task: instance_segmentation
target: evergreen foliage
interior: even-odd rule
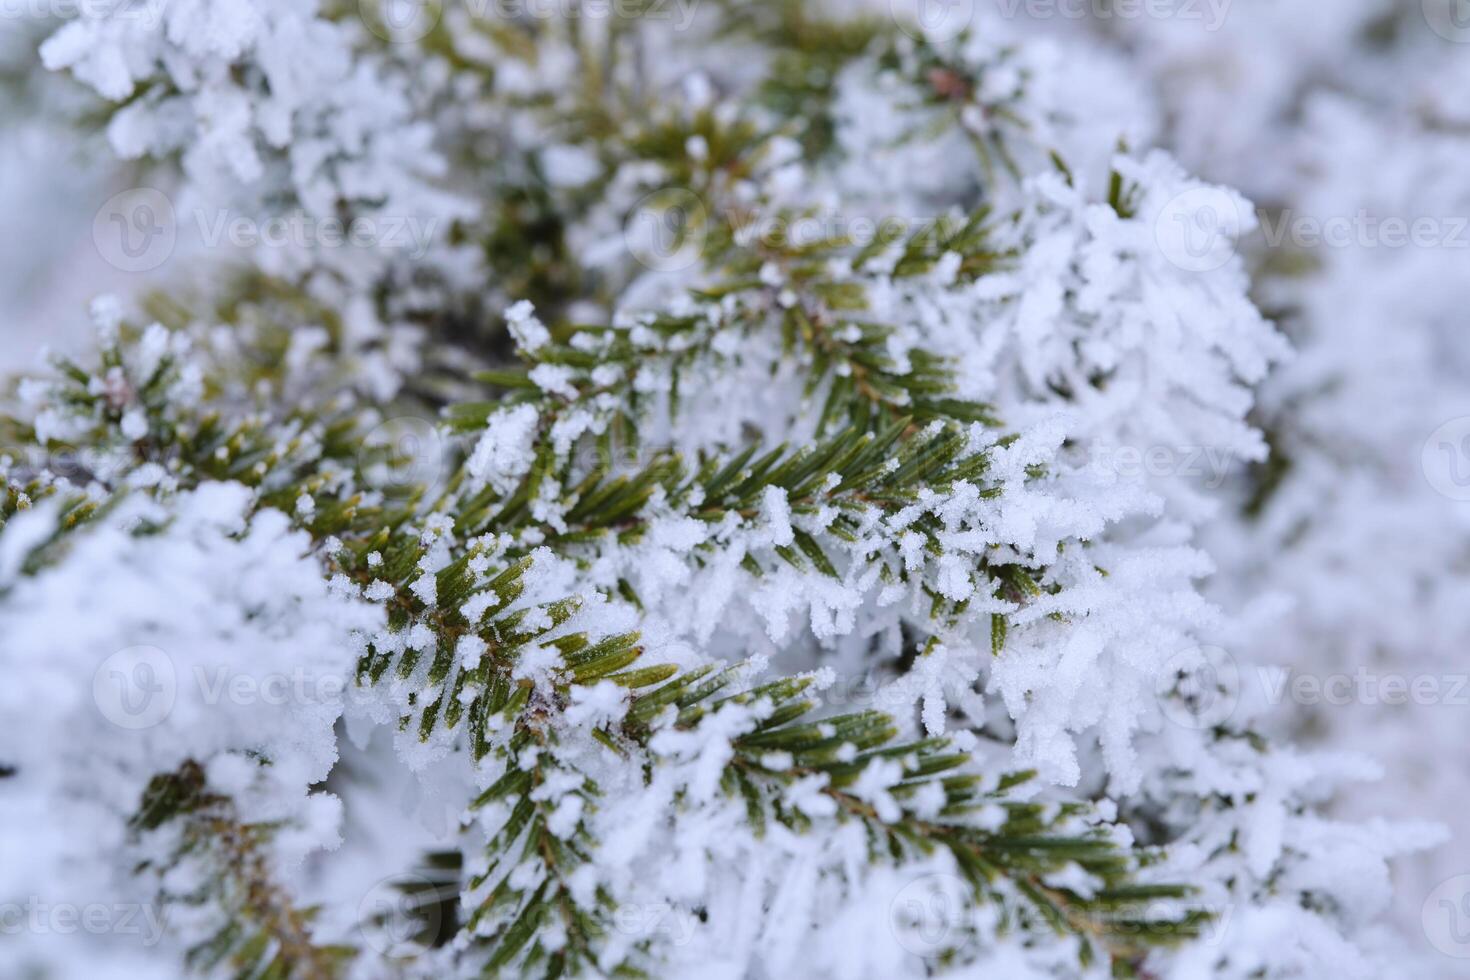
[[[40,46],[54,83],[90,92],[88,124],[184,213],[418,224],[424,247],[262,248],[226,264],[207,254],[133,298],[94,300],[95,345],[15,382],[0,409],[0,712],[0,855],[28,850],[0,875],[0,895],[129,903],[160,912],[168,927],[155,943],[24,934],[13,949],[22,976],[57,977],[116,948],[115,970],[247,978],[673,976],[1293,977],[1304,964],[1391,962],[1372,925],[1382,906],[1343,878],[1387,879],[1388,860],[1438,840],[1431,826],[1341,823],[1323,813],[1324,785],[1357,771],[1306,752],[1233,707],[1243,691],[1207,654],[1242,633],[1203,593],[1210,519],[1228,507],[1275,529],[1310,436],[1285,399],[1256,407],[1255,394],[1291,351],[1255,305],[1235,226],[1204,265],[1169,229],[1245,203],[1236,192],[1191,178],[1161,150],[1153,94],[1098,42],[1038,37],[997,16],[945,37],[886,10],[786,1],[622,4],[609,16],[518,17],[445,3],[417,30],[365,3],[165,0],[72,17]],[[1237,486],[1122,468],[1120,452],[1205,445],[1253,466]],[[128,683],[168,692],[162,713],[138,723]]]

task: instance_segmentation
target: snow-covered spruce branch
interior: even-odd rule
[[[1384,515],[1365,548],[1336,533],[1389,482],[1376,471],[1402,447],[1399,414],[1365,420],[1355,403],[1413,403],[1380,383],[1374,330],[1401,311],[1343,303],[1343,283],[1384,275],[1383,255],[1348,253],[1279,290],[1312,354],[1253,401],[1287,345],[1256,308],[1239,247],[1254,213],[1237,193],[1194,180],[1155,146],[1169,139],[1209,178],[1278,189],[1283,174],[1219,170],[1188,130],[1230,114],[1182,115],[1217,81],[1168,61],[1178,38],[1129,53],[1084,30],[1056,35],[987,15],[953,37],[923,32],[885,0],[720,2],[626,5],[615,16],[533,17],[475,4],[430,4],[424,32],[353,2],[159,0],[79,8],[41,56],[97,96],[110,147],[192,212],[350,219],[406,212],[434,231],[417,258],[377,249],[261,249],[227,271],[205,255],[193,290],[168,277],[129,314],[99,302],[100,360],[60,360],[0,414],[0,668],[0,903],[29,894],[77,904],[101,896],[170,911],[160,948],[20,934],[17,961],[47,977],[107,962],[119,976],[251,972],[289,976],[650,975],[1372,977],[1402,962],[1381,929],[1391,858],[1435,839],[1422,828],[1336,822],[1321,815],[1336,786],[1370,769],[1263,736],[1249,690],[1200,655],[1217,641],[1249,661],[1294,663],[1301,630],[1263,641],[1204,600],[1199,581],[1225,556],[1227,613],[1251,608],[1261,576],[1293,586],[1359,569],[1352,616],[1332,589],[1307,597],[1312,646],[1402,650],[1447,621],[1458,538],[1409,550],[1418,502]],[[1263,462],[1262,418],[1294,467],[1260,470],[1259,523],[1234,520],[1228,476],[1128,470],[1124,451],[1217,452],[1230,464]],[[362,873],[389,879],[427,859],[440,869],[394,943],[376,943]],[[1441,265],[1392,264],[1422,330],[1396,364],[1435,359]],[[1388,630],[1374,576],[1380,554],[1400,559],[1394,605],[1436,613]],[[281,705],[246,695],[301,668],[333,684]],[[1292,72],[1231,71],[1269,119]],[[1301,168],[1339,180],[1376,143],[1371,123],[1330,164]],[[1310,125],[1351,137],[1360,123],[1312,98]],[[108,685],[130,679],[144,691],[145,731]],[[161,717],[146,712],[163,677],[179,681]],[[1240,216],[1195,249],[1203,216]],[[1245,160],[1280,158],[1255,135]],[[1461,150],[1445,133],[1442,172]],[[1336,474],[1363,447],[1350,485]]]
[[[474,880],[494,886],[472,908],[467,956],[483,947],[492,968],[543,963],[548,974],[633,954],[600,944],[621,880],[577,874],[615,828],[622,795],[601,803],[586,754],[606,753],[593,770],[601,781],[644,782],[685,801],[660,819],[694,825],[732,809],[748,822],[753,847],[768,819],[800,834],[823,834],[830,823],[858,822],[880,862],[944,851],[976,890],[973,902],[1001,907],[1002,934],[1046,926],[1078,935],[1080,962],[1132,963],[1137,935],[1181,939],[1199,926],[1195,915],[1140,927],[1133,908],[1186,893],[1176,885],[1133,884],[1136,863],[1117,836],[1090,829],[1080,806],[1024,803],[1013,792],[1026,778],[986,776],[941,739],[895,744],[899,729],[886,714],[869,712],[805,722],[811,676],[745,687],[744,670],[643,663],[637,634],[598,635],[607,595],[555,598],[559,575],[556,537],[506,567],[515,550],[497,546],[517,527],[517,492],[465,549],[450,546],[454,518],[471,526],[490,512],[483,491],[431,514],[365,505],[348,471],[331,472],[351,433],[306,422],[223,419],[206,401],[190,410],[179,388],[191,374],[163,353],[156,329],[135,349],[114,340],[94,373],[67,363],[53,382],[32,382],[27,394],[36,411],[20,428],[52,427],[45,447],[85,435],[98,450],[113,444],[115,495],[215,493],[213,476],[236,476],[257,487],[256,507],[289,507],[326,555],[341,594],[359,592],[385,608],[387,629],[369,640],[355,673],[366,689],[387,688],[386,707],[408,740],[460,746],[481,763],[483,792],[472,808],[504,815],[486,843],[489,869]],[[903,420],[876,436],[851,429],[813,450],[710,462],[687,484],[672,480],[668,501],[697,497],[694,519],[727,526],[761,516],[760,501],[780,492],[794,512],[817,510],[806,498],[820,493],[851,530],[833,536],[852,540],[878,517],[895,515],[940,487],[967,485],[988,467],[985,454],[963,455],[964,435],[933,430],[908,435]],[[116,513],[95,478],[89,503],[56,508],[76,494],[53,474],[24,462],[6,509],[22,527],[32,511],[52,521],[23,557],[21,575],[39,575]],[[264,963],[305,976],[343,954],[301,943],[302,919],[260,883],[241,887],[268,920],[256,931],[211,937],[199,947],[240,964]],[[131,821],[152,830],[174,817],[216,828],[237,825],[216,810],[229,803],[199,787],[204,760],[184,759],[184,769],[151,777]],[[586,526],[608,528],[644,511],[655,482],[647,476],[586,488]],[[781,561],[837,575],[815,538],[789,529],[794,544],[770,543]],[[493,883],[491,870],[522,848],[546,867],[540,876],[516,858]],[[294,448],[315,445],[318,472],[302,475]],[[1000,570],[997,576],[1014,588],[1029,572]],[[658,963],[656,943],[637,949],[646,964]],[[157,534],[152,517],[127,533]],[[1087,873],[1082,881],[1061,874],[1074,865]],[[215,874],[249,873],[238,861]],[[618,538],[636,538],[637,526],[622,526]]]
[[[1145,950],[1135,942],[1141,933],[1163,942],[1188,938],[1202,925],[1198,914],[1150,922],[1134,919],[1151,900],[1182,898],[1188,891],[1172,885],[1133,883],[1133,862],[1108,836],[1077,821],[1080,809],[1016,802],[1007,791],[1029,778],[1024,774],[995,782],[965,768],[968,755],[951,752],[943,739],[892,745],[896,732],[890,717],[874,712],[803,723],[800,719],[816,705],[804,698],[812,678],[777,681],[739,694],[720,696],[739,672],[701,668],[634,699],[620,727],[600,739],[618,753],[648,748],[664,758],[653,769],[652,782],[662,795],[672,782],[687,801],[675,822],[712,820],[719,824],[742,824],[743,847],[757,847],[770,823],[795,834],[828,833],[831,823],[859,825],[877,861],[944,852],[978,895],[1018,929],[1048,928],[1077,937],[1083,964],[1100,955],[1120,967]],[[609,930],[602,920],[617,904],[605,890],[587,894],[587,875],[578,874],[589,854],[600,856],[582,808],[621,810],[579,774],[546,763],[557,756],[553,740],[532,721],[530,734],[512,739],[507,773],[478,798],[473,806],[497,808],[489,868],[471,884],[486,894],[468,926],[490,940],[489,966],[533,965],[549,957],[548,973],[579,967],[583,958],[605,969],[617,963],[597,941]],[[600,644],[575,661],[582,681],[631,662],[619,649],[624,643]],[[1101,888],[1079,894],[1051,877],[1077,866],[1095,877]],[[711,735],[732,740],[733,756],[713,768],[704,750]],[[566,935],[562,949],[539,950],[542,929]],[[543,866],[539,875],[512,861],[518,850]],[[637,672],[612,676],[619,683],[634,684],[657,676]],[[649,963],[646,942],[637,944],[638,959]],[[963,941],[945,956],[966,957]]]
[[[185,953],[187,965],[203,974],[218,970],[285,977],[330,977],[340,975],[357,951],[350,946],[318,944],[312,933],[317,909],[297,907],[291,894],[274,877],[268,843],[278,828],[269,823],[243,823],[230,795],[209,792],[206,771],[191,758],[175,772],[161,773],[149,781],[130,827],[141,838],[132,845],[147,856],[136,867],[139,877],[157,877],[157,904],[177,916],[197,915],[200,921],[189,924],[205,937]]]
[[[909,234],[899,225],[860,248],[841,238],[800,243],[730,242],[706,259],[721,275],[666,311],[627,315],[607,327],[583,326],[556,342],[525,302],[507,313],[525,367],[483,372],[478,380],[509,390],[506,398],[456,406],[453,416],[467,428],[483,425],[488,416],[526,399],[549,402],[541,414],[562,462],[572,443],[585,431],[602,435],[605,454],[615,431],[632,439],[652,414],[675,426],[682,402],[693,413],[701,409],[691,392],[722,377],[743,381],[797,363],[805,378],[801,391],[806,399],[820,391],[824,400],[812,431],[820,437],[836,423],[867,425],[902,415],[916,420],[993,421],[985,405],[960,399],[950,360],[915,345],[912,331],[901,332],[872,311],[872,293],[928,274],[941,263],[955,282],[966,283],[1002,265],[1005,257],[989,251],[984,211],[967,219],[945,219]],[[779,414],[764,423],[781,435]]]

